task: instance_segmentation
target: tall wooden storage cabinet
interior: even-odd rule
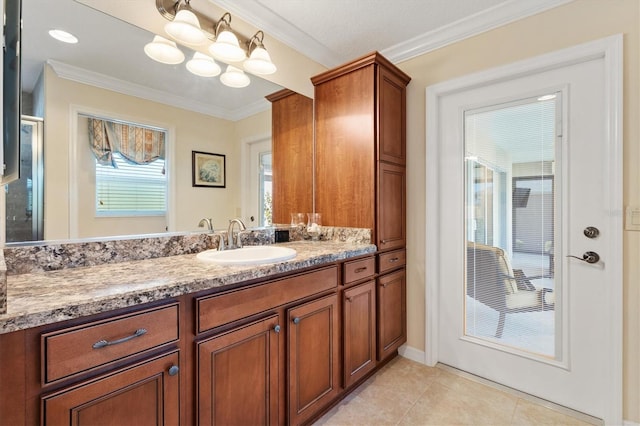
[[[272,223],[276,224],[291,223],[290,213],[297,212],[312,212],[313,194],[313,100],[305,96],[287,89],[283,89],[266,97],[272,104],[272,168],[273,208]]]
[[[380,251],[402,248],[406,242],[405,210],[406,200],[405,165],[406,157],[406,87],[410,78],[377,52],[311,78],[315,88],[315,122],[316,130],[315,170],[316,188],[315,195],[316,211],[323,214],[323,225],[369,228],[373,230],[373,240]]]
[[[323,214],[323,225],[365,228],[372,229],[372,241],[378,246],[376,292],[376,332],[378,361],[391,357],[406,340],[406,282],[405,277],[406,211],[406,87],[410,78],[377,52],[375,52],[312,78],[315,89],[315,210]]]

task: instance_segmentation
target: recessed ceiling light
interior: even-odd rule
[[[547,94],[549,95],[544,95],[539,97],[537,100],[540,101],[544,101],[554,99],[556,98],[556,94]]]
[[[49,31],[49,35],[54,38],[62,42],[72,44],[78,43],[78,38],[73,35],[67,32],[62,30],[53,29]]]

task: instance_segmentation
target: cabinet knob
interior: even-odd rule
[[[299,324],[300,323],[300,319],[299,317],[295,317],[293,320],[294,325],[295,324]]]
[[[279,325],[275,325],[273,329],[274,329],[274,332],[279,333],[281,330],[281,326]]]
[[[178,374],[179,370],[179,367],[175,365],[174,365],[169,368],[168,373],[170,376],[174,376]]]

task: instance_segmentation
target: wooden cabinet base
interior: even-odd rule
[[[278,372],[280,360],[279,353],[279,339],[281,327],[277,315],[233,330],[205,341],[198,344],[198,425],[278,425],[279,408]]]
[[[179,365],[178,352],[173,352],[132,366],[84,383],[79,384],[42,398],[42,408],[44,424],[49,425],[150,425],[179,425],[179,385],[180,381],[178,371],[171,368]]]
[[[389,356],[396,353],[397,349],[406,341],[406,291],[405,268],[400,270],[378,277],[378,360],[382,360]]]
[[[340,390],[340,356],[339,347],[338,310],[337,295],[334,294],[288,310],[288,323],[289,411],[289,424],[297,425],[303,423],[317,411],[332,401],[338,394]]]
[[[375,368],[376,364],[376,314],[375,281],[369,281],[343,291],[343,326],[344,358],[343,363],[345,388],[353,385]]]

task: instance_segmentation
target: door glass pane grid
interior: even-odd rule
[[[555,202],[554,174],[557,98],[549,97],[528,99],[465,112],[465,228],[466,242],[465,265],[465,335],[518,350],[554,359],[557,351],[555,293],[560,288],[555,276],[554,248]]]

